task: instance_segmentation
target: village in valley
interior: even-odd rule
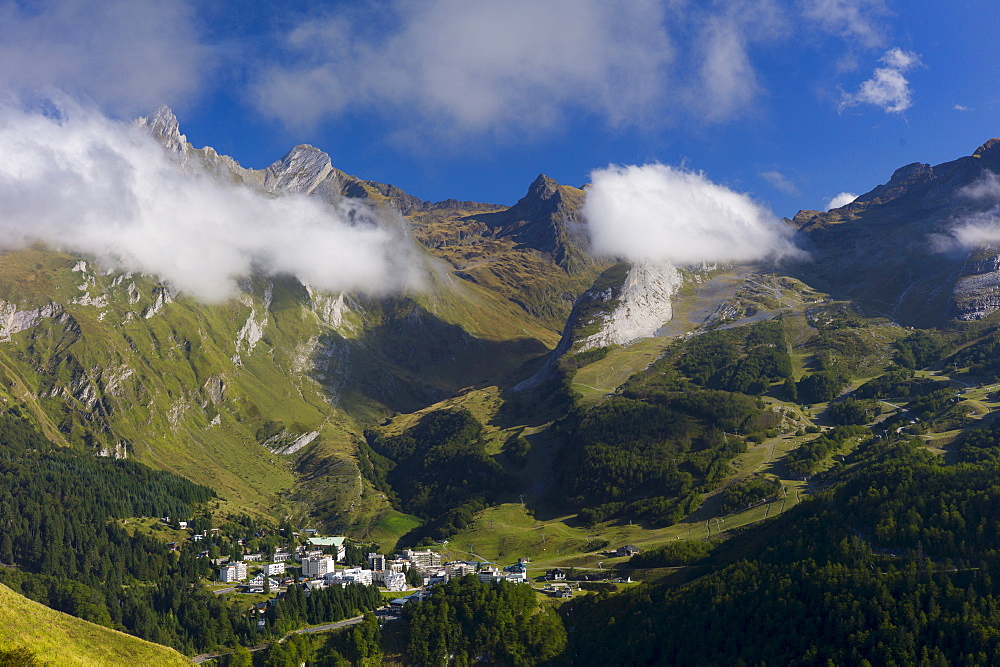
[[[503,582],[532,585],[539,594],[554,599],[567,599],[584,590],[588,582],[633,583],[629,576],[621,577],[616,569],[577,571],[573,568],[537,568],[537,574],[529,576],[530,558],[520,558],[514,563],[503,565],[482,560],[448,560],[440,549],[405,549],[392,555],[372,551],[344,536],[320,536],[315,528],[292,531],[286,527],[269,536],[265,528],[251,529],[247,537],[237,537],[232,525],[224,529],[208,527],[204,520],[171,522],[167,516],[159,522],[170,525],[190,542],[207,548],[197,552],[197,558],[209,558],[216,569],[215,594],[243,594],[254,596],[252,608],[261,614],[260,624],[267,609],[282,599],[291,587],[299,586],[307,597],[312,591],[352,585],[377,586],[388,602],[380,615],[387,620],[394,619],[407,603],[422,600],[432,595],[432,587],[457,578],[474,575],[480,582]],[[640,552],[637,546],[626,545],[606,552],[607,558],[630,557]],[[247,552],[243,548],[279,544],[273,548]],[[184,539],[168,543],[169,549],[180,550]]]

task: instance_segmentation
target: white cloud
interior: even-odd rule
[[[956,222],[954,227],[945,234],[934,234],[929,237],[932,248],[937,252],[950,253],[967,252],[978,247],[1000,245],[1000,207],[994,207],[990,210],[977,212],[964,216]]]
[[[966,252],[977,247],[988,245],[1000,245],[1000,175],[985,168],[979,178],[957,191],[958,197],[972,205],[987,209],[966,213],[953,222],[950,230],[943,234],[934,234],[930,236],[931,243],[936,251],[945,253],[958,252]]]
[[[826,205],[825,210],[829,211],[835,209],[848,205],[858,198],[857,194],[846,192],[842,192],[829,200]]]
[[[841,108],[863,104],[868,104],[879,107],[887,113],[901,113],[912,106],[912,93],[908,81],[902,74],[921,64],[918,54],[895,47],[885,53],[879,61],[886,66],[875,68],[872,78],[863,82],[856,93],[844,93],[841,103]]]
[[[952,108],[957,111],[968,111],[972,110],[971,108],[963,105],[958,104],[954,104]]]
[[[741,114],[759,91],[756,73],[749,59],[746,35],[741,25],[731,17],[711,17],[703,30],[700,41],[701,61],[698,80],[689,91],[689,105],[702,111],[704,120],[716,122]]]
[[[188,101],[199,89],[202,77],[212,70],[213,52],[200,43],[192,9],[184,0],[165,2],[153,0],[57,0],[27,3],[10,0],[0,0],[0,89],[24,97],[57,89],[97,103],[107,111],[123,115],[133,115],[153,108],[162,103],[178,105]]]
[[[994,172],[989,170],[984,170],[979,178],[959,190],[957,194],[962,198],[977,202],[1000,203],[1000,176]]]
[[[635,261],[668,261],[677,265],[696,265],[702,263],[751,261],[804,255],[792,242],[792,230],[769,211],[744,195],[712,182],[700,173],[657,164],[640,166],[612,166],[591,173],[592,185],[588,188],[583,213],[588,225],[594,251],[601,255],[622,257]]]
[[[367,30],[363,19],[344,14],[301,22],[289,35],[285,46],[295,64],[274,65],[262,71],[254,92],[258,109],[291,125],[313,125],[347,110],[376,111],[440,133],[500,132],[551,127],[569,108],[582,108],[613,124],[640,122],[653,116],[663,103],[668,69],[675,53],[665,27],[664,6],[653,0],[512,0],[502,3],[434,0],[427,2],[394,2],[395,18],[385,30]]]
[[[379,293],[412,284],[415,263],[410,243],[390,225],[383,224],[365,203],[349,199],[337,207],[303,196],[267,197],[246,187],[225,183],[189,165],[185,170],[144,131],[132,124],[111,121],[97,113],[63,105],[54,116],[28,113],[10,106],[0,108],[0,244],[9,248],[40,241],[58,248],[94,257],[107,266],[158,275],[184,291],[204,300],[222,300],[236,293],[236,279],[256,271],[293,274],[318,288]]]
[[[801,0],[802,14],[808,20],[814,22],[824,31],[858,43],[862,48],[871,48],[884,44],[884,35],[878,19],[887,15],[888,11],[883,0]]]
[[[775,171],[760,172],[759,176],[776,189],[786,194],[791,195],[798,194],[799,190],[797,186],[781,172]]]

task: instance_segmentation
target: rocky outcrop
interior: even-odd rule
[[[263,338],[265,329],[268,323],[268,313],[266,308],[261,312],[257,311],[248,297],[245,302],[251,305],[251,311],[237,335],[235,343],[235,353],[231,360],[238,365],[242,365],[242,355],[251,353],[259,341]]]
[[[177,295],[177,291],[167,286],[158,286],[153,289],[153,303],[145,309],[142,314],[143,318],[150,319],[160,312],[164,306],[172,302]]]
[[[329,154],[309,145],[300,145],[295,147],[279,160],[263,170],[263,183],[266,189],[273,192],[288,192],[310,194],[334,172]]]
[[[638,339],[654,336],[657,330],[673,317],[671,300],[682,284],[682,276],[671,263],[649,263],[633,265],[622,286],[610,288],[597,297],[605,301],[617,301],[615,307],[608,313],[601,315],[600,330],[584,339],[580,345],[580,351],[608,345],[623,345]]]
[[[344,293],[332,294],[316,290],[306,283],[305,288],[309,297],[312,310],[321,322],[327,326],[342,333],[350,333],[355,331],[355,326],[346,318],[351,312],[351,308]]]
[[[140,127],[147,128],[150,134],[170,153],[181,154],[187,150],[188,144],[186,136],[180,133],[178,120],[169,107],[161,105],[152,116],[136,118],[136,124]]]
[[[225,395],[225,390],[226,386],[224,380],[218,375],[213,375],[204,383],[204,389],[210,400],[213,405],[218,406],[223,402]]]
[[[313,442],[319,435],[319,431],[312,431],[303,434],[297,437],[290,433],[284,432],[272,437],[263,444],[268,450],[275,454],[284,455],[290,455],[298,452]]]
[[[0,300],[0,341],[9,341],[15,334],[39,325],[43,319],[67,317],[62,306],[53,302],[31,309],[22,310],[15,304]]]
[[[123,440],[119,440],[115,444],[102,447],[96,452],[98,456],[123,460],[128,457],[128,443]]]
[[[966,265],[965,275],[955,282],[953,294],[957,317],[963,320],[972,320],[981,319],[1000,309],[1000,247],[986,246],[973,251]]]

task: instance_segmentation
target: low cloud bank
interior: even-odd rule
[[[948,253],[956,253],[967,252],[975,248],[990,245],[1000,245],[1000,175],[985,169],[980,177],[957,192],[958,197],[974,206],[989,207],[984,210],[970,212],[956,219],[951,230],[944,234],[935,234],[930,237],[931,245],[937,252]]]
[[[957,221],[955,226],[946,234],[935,234],[930,237],[932,247],[935,251],[943,253],[963,253],[978,247],[1000,245],[1000,207],[995,207],[990,210],[971,214],[964,217]]]
[[[679,266],[803,257],[804,253],[794,245],[792,229],[749,197],[712,182],[701,173],[658,164],[640,166],[612,166],[592,172],[583,212],[588,224],[594,252],[601,255],[622,257],[634,261],[668,261]]]
[[[364,201],[347,199],[335,206],[304,196],[269,197],[248,187],[224,183],[192,164],[182,168],[143,130],[132,124],[112,121],[98,113],[65,104],[45,114],[29,112],[13,105],[0,106],[0,247],[15,248],[39,241],[63,250],[91,256],[107,267],[158,275],[199,300],[221,301],[238,293],[237,280],[253,272],[292,274],[318,288],[383,293],[416,284],[415,255],[401,225],[388,224]]]
[[[1000,176],[993,172],[988,170],[984,170],[979,178],[959,190],[958,194],[961,198],[975,202],[979,202],[1000,203]]]

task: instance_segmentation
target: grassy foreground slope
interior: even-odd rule
[[[61,665],[179,665],[192,664],[189,660],[173,649],[150,642],[59,612],[19,595],[0,583],[0,649],[26,645],[39,659]]]

